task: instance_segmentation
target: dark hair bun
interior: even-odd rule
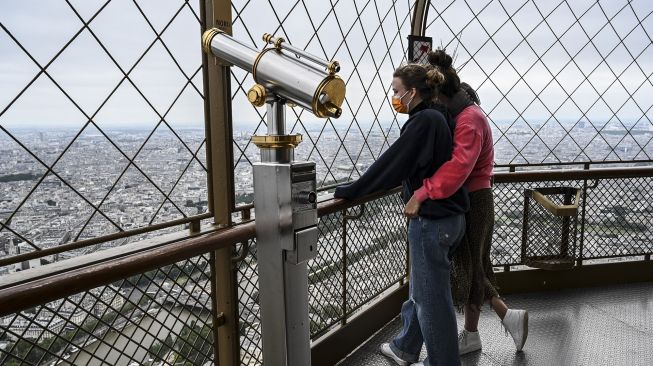
[[[437,49],[437,50],[429,52],[428,57],[428,61],[431,65],[439,67],[443,69],[447,69],[452,66],[453,60],[451,56],[446,53],[444,49]]]

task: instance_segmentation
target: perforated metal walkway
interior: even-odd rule
[[[497,317],[489,308],[485,308],[479,323],[483,345],[483,350],[463,356],[462,365],[647,365],[653,365],[653,282],[639,284],[524,294],[507,296],[507,302],[511,307],[528,309],[530,317],[528,338],[523,352],[516,352],[511,338],[505,335]],[[396,318],[338,365],[345,366],[372,365],[395,365],[391,361],[378,353],[378,345],[391,339],[400,329],[400,318]],[[462,326],[462,317],[458,316],[458,324]]]

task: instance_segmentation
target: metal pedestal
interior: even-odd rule
[[[261,149],[261,163],[254,163],[254,182],[257,241],[257,253],[259,273],[259,293],[263,340],[263,358],[265,366],[310,366],[310,323],[308,313],[308,284],[307,261],[315,256],[317,251],[317,217],[315,167],[313,162],[294,162],[293,146],[258,145]],[[284,115],[282,102],[273,101],[268,109],[268,135],[284,135]]]

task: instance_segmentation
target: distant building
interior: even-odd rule
[[[34,249],[26,243],[17,239],[9,239],[9,243],[6,250],[9,256],[13,256],[21,254],[28,253],[34,251]],[[41,267],[43,263],[41,258],[37,258],[17,263],[12,266],[9,266],[9,273],[13,273],[30,269],[31,268],[36,268]]]
[[[65,321],[59,317],[52,319],[44,317],[39,317],[36,319],[28,319],[24,316],[18,316],[16,317],[5,317],[0,321],[4,329],[9,328],[12,333],[20,335],[21,338],[36,339],[40,339],[42,340],[51,338],[62,331]]]

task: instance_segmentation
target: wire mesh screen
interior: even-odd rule
[[[236,264],[237,268],[237,277],[238,289],[237,291],[238,303],[240,346],[240,363],[243,365],[253,365],[262,364],[261,330],[259,302],[258,297],[258,274],[256,240],[252,239],[248,244],[249,252],[247,256],[241,261]],[[240,250],[243,250],[242,244]]]
[[[287,131],[303,134],[303,141],[295,151],[295,159],[316,161],[319,187],[356,178],[398,137],[400,123],[388,99],[393,70],[406,60],[407,36],[410,32],[410,20],[412,1],[298,1],[242,0],[233,2],[233,35],[258,50],[264,46],[261,36],[265,31],[283,37],[291,44],[324,59],[340,61],[342,71],[338,74],[346,81],[347,97],[342,107],[343,113],[339,119],[318,119],[299,108],[287,108]],[[249,141],[253,134],[266,134],[265,109],[254,108],[246,99],[246,92],[254,83],[250,74],[237,68],[232,68],[232,92],[234,143],[234,179],[237,204],[253,202],[252,163],[259,160],[259,149]]]
[[[102,2],[56,1],[40,2],[37,6],[27,2],[4,2],[0,14],[0,53],[2,57],[0,73],[0,148],[3,158],[0,163],[0,256],[5,255],[4,246],[10,246],[21,253],[193,216],[207,211],[207,198],[200,37],[199,1],[156,2],[107,0]],[[123,244],[126,239],[105,244],[109,246]]]
[[[0,318],[0,365],[45,365],[68,364],[123,365],[178,365],[183,364],[202,365],[214,359],[209,256],[205,255],[180,262],[81,293],[64,298],[15,314]]]
[[[404,204],[400,193],[373,201],[365,205],[365,210],[361,216],[347,221],[346,230],[347,254],[347,313],[367,303],[379,293],[406,276],[407,256],[406,220],[403,214]]]
[[[653,41],[651,37],[653,2],[642,0],[561,1],[531,0],[512,1],[492,0],[432,1],[429,9],[426,35],[433,37],[434,44],[456,54],[454,66],[458,69],[461,79],[476,88],[492,125],[495,144],[495,160],[496,164],[584,161],[616,161],[649,160],[653,157],[653,97]]]
[[[309,275],[309,311],[311,335],[315,339],[346,319],[362,305],[368,303],[382,292],[398,282],[406,276],[407,251],[406,222],[403,216],[403,203],[399,194],[393,194],[365,204],[365,208],[361,213],[361,205],[349,210],[345,214],[341,211],[321,217],[318,227],[319,233],[317,257],[308,263]],[[262,365],[260,312],[258,302],[258,285],[256,253],[256,245],[252,239],[248,256],[238,264],[238,300],[239,306],[241,351],[240,360],[242,365]]]
[[[521,252],[522,250],[522,236],[524,213],[524,190],[539,187],[560,187],[569,186],[583,189],[584,182],[576,180],[558,182],[552,181],[530,182],[503,183],[495,184],[493,188],[495,211],[495,221],[492,245],[490,256],[493,265],[498,266],[523,264]],[[533,240],[545,240],[550,233],[546,232],[532,232],[536,236]]]
[[[575,254],[581,259],[617,258],[628,256],[639,256],[653,253],[653,207],[651,203],[653,188],[653,177],[640,177],[636,178],[604,179],[588,182],[581,199],[577,221],[578,242]],[[583,190],[586,182],[579,180],[567,181],[545,181],[495,184],[493,188],[495,207],[495,222],[491,258],[493,265],[498,266],[523,264],[521,256],[522,228],[524,209],[523,193],[525,189],[540,187],[572,187]],[[531,231],[527,235],[529,240],[545,240],[552,234],[545,230]]]
[[[587,259],[648,254],[653,253],[653,184],[653,178],[649,177],[599,180],[594,188],[588,188],[587,195],[583,257]]]

